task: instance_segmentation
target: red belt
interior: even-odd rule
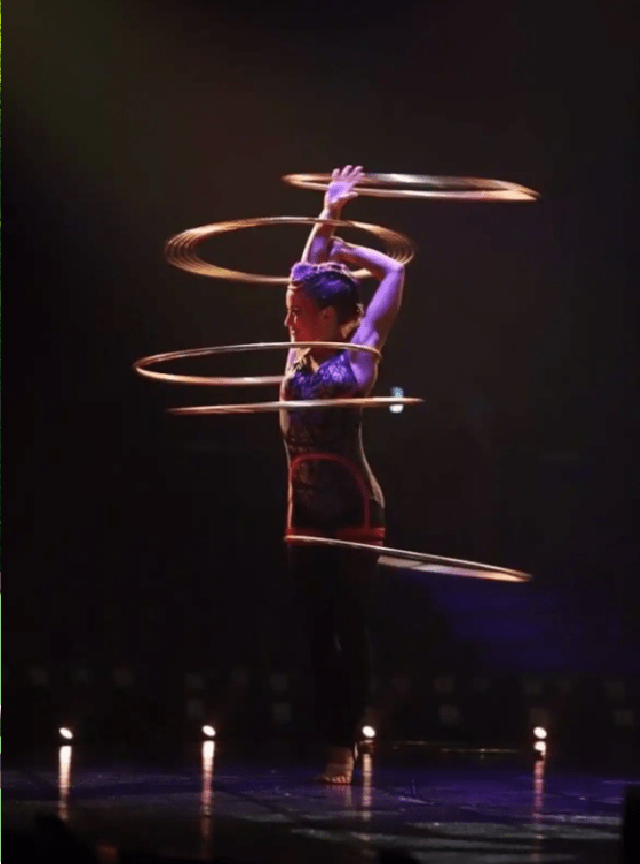
[[[305,536],[324,537],[331,539],[335,539],[379,545],[384,545],[384,541],[386,536],[386,529],[383,527],[348,527],[337,529],[331,534],[324,533],[320,531],[313,529],[296,528],[288,525],[285,533],[285,537]]]

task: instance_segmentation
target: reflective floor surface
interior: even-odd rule
[[[3,771],[3,831],[25,832],[39,814],[56,814],[105,861],[123,861],[136,852],[192,860],[217,860],[229,862],[334,862],[402,860],[448,864],[516,864],[520,862],[584,862],[606,864],[620,861],[623,808],[627,789],[638,784],[640,775],[631,762],[622,767],[563,765],[550,755],[541,759],[514,752],[446,750],[442,748],[381,747],[362,755],[351,787],[324,787],[311,781],[321,764],[317,759],[295,755],[283,748],[244,755],[239,747],[206,741],[173,755],[138,756],[126,752],[99,757],[84,747],[62,747],[42,755],[18,760]]]

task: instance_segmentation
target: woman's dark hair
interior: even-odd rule
[[[302,282],[300,287],[312,298],[318,308],[322,309],[332,306],[335,310],[337,324],[342,325],[363,316],[364,310],[360,297],[358,281],[339,272],[326,271],[311,275]]]

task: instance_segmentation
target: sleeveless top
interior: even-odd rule
[[[288,464],[288,481],[287,536],[298,534],[332,537],[359,542],[381,544],[385,537],[384,500],[382,492],[366,460],[362,440],[362,409],[356,407],[332,408],[321,409],[281,410],[281,423]],[[300,353],[288,371],[282,386],[281,397],[288,400],[335,399],[359,396],[357,381],[350,364],[347,351],[337,353],[313,370],[309,351]]]

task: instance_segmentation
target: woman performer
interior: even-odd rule
[[[357,756],[356,741],[371,688],[371,645],[367,627],[367,612],[379,555],[374,551],[293,543],[289,545],[289,563],[309,654],[310,674],[314,680],[317,728],[327,749],[327,769],[315,779],[326,784],[350,784]],[[357,408],[280,411],[288,465],[287,535],[311,535],[382,545],[385,536],[384,497],[362,451],[362,410]],[[382,349],[401,305],[405,267],[380,252],[348,244],[333,235],[333,227],[319,223],[312,229],[300,263],[293,266],[287,291],[285,323],[292,342],[339,341]],[[290,349],[279,398],[286,400],[362,397],[370,395],[377,376],[377,358],[365,352],[320,348]],[[325,194],[321,219],[340,219],[344,204],[357,197],[356,186],[362,175],[362,168],[335,169]],[[360,301],[358,285],[347,265],[364,268],[381,281],[365,312]]]

